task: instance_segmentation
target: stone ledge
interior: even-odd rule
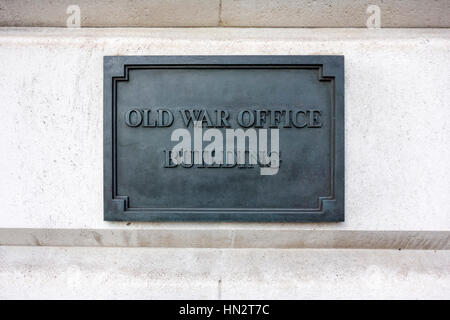
[[[360,1],[346,0],[337,1],[329,0],[172,0],[118,0],[114,1],[102,0],[97,1],[81,0],[74,1],[70,0],[53,1],[49,0],[32,1],[28,0],[16,0],[12,1],[2,1],[0,13],[0,26],[31,27],[65,27],[69,16],[66,12],[70,5],[77,4],[80,8],[80,21],[82,27],[254,27],[354,27],[365,28],[367,19],[372,14],[366,12],[369,5],[377,5],[381,10],[381,28],[450,28],[450,3],[445,0],[432,1],[412,0],[407,1],[389,0],[364,0]]]
[[[296,248],[383,249],[450,250],[450,231],[366,231],[334,230],[309,230],[239,229],[230,230],[214,229],[209,230],[176,228],[170,229],[137,230],[117,229],[33,229],[5,228],[0,230],[0,246],[57,246],[90,247],[141,247],[192,248],[283,248],[287,249]]]
[[[394,250],[343,250],[291,249],[287,250],[255,249],[230,250],[224,249],[91,248],[56,247],[0,247],[0,299],[221,299],[447,299],[450,293],[450,251]]]

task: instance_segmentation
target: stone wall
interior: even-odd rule
[[[357,18],[325,19],[326,11],[313,9],[329,1],[314,1],[311,21],[297,25],[295,6],[309,1],[265,1],[257,7],[254,1],[223,1],[168,1],[164,6],[152,1],[161,19],[171,26],[283,26],[348,27],[337,28],[48,28],[52,26],[64,26],[67,15],[54,11],[43,14],[48,2],[1,1],[0,18],[0,70],[2,111],[0,173],[0,298],[392,298],[448,298],[450,294],[450,102],[450,35],[446,1],[436,1],[425,11],[419,1],[410,1],[414,12],[424,11],[423,19],[415,19],[413,13],[401,19],[386,19],[387,27],[417,27],[413,29],[382,29],[347,28],[366,24]],[[103,140],[102,63],[104,55],[236,55],[305,55],[336,54],[345,56],[345,117],[346,221],[342,223],[127,223],[103,221]],[[139,14],[133,19],[106,6],[106,12],[116,12],[117,19],[99,13],[82,19],[82,26],[153,26]],[[349,17],[361,7],[365,18],[365,2],[341,1],[328,13],[343,16],[339,10],[348,10]],[[163,20],[168,6],[176,6],[185,20]],[[380,6],[393,6],[389,14],[402,12],[403,1],[384,1]],[[141,2],[117,1],[121,5],[136,11]],[[82,12],[85,4],[93,12],[87,1],[79,1]],[[20,11],[21,5],[33,11]],[[215,15],[204,13],[218,9]]]

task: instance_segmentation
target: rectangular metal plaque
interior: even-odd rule
[[[110,221],[242,221],[263,222],[344,221],[344,56],[104,56],[104,219]]]

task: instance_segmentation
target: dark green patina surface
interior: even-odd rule
[[[104,218],[110,221],[235,221],[274,222],[318,221],[344,221],[344,56],[116,56],[104,58]],[[196,115],[203,121],[202,134],[212,128],[223,133],[225,146],[226,129],[261,130],[279,129],[279,167],[273,175],[261,175],[261,164],[227,165],[194,164],[190,166],[174,165],[166,156],[177,142],[171,141],[171,135],[175,129],[187,129],[194,138],[193,122]],[[193,118],[191,122],[186,121],[192,112]],[[210,142],[203,142],[203,148]]]

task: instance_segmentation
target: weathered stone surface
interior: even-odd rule
[[[75,3],[80,7],[81,27],[203,27],[219,26],[234,27],[238,26],[267,27],[366,27],[366,21],[372,13],[366,11],[373,4],[380,8],[382,28],[409,28],[450,27],[450,3],[446,0],[429,1],[417,0],[400,1],[396,0],[363,0],[359,1],[347,0],[336,1],[332,0],[168,0],[100,0],[96,1],[82,0],[75,1],[69,0],[52,1],[48,0],[3,0],[0,5],[0,26],[36,27],[65,27],[69,15],[67,8]]]
[[[64,246],[97,247],[150,247],[159,248],[163,247],[184,248],[281,248],[285,249],[298,248],[335,248],[358,249],[403,249],[450,250],[450,231],[362,231],[340,230],[306,230],[279,228],[251,228],[227,229],[214,227],[209,229],[182,229],[172,228],[136,229],[132,228],[126,229],[54,229],[10,228],[0,229],[0,245],[23,246]]]
[[[358,1],[348,0],[333,1],[327,0],[222,0],[221,21],[222,25],[227,26],[278,27],[367,27],[367,20],[373,13],[369,6],[378,6],[380,13],[381,28],[416,28],[439,27],[450,27],[450,3],[446,1],[433,1],[411,0],[406,1],[392,0],[362,0]]]
[[[73,11],[67,12],[70,5],[77,5],[80,9],[80,27],[181,27],[217,26],[219,14],[219,0],[117,0],[113,1],[103,0],[98,1],[80,0],[63,0],[59,1],[43,0],[36,1],[28,0],[5,0],[0,5],[0,26],[33,27],[67,27],[67,20]]]
[[[414,231],[425,230],[450,231],[450,204],[446,190],[450,190],[450,110],[447,106],[450,99],[449,84],[450,30],[347,30],[249,29],[141,29],[95,30],[39,29],[0,29],[0,77],[2,84],[0,97],[4,104],[0,140],[0,147],[5,151],[0,158],[0,198],[2,205],[1,228],[146,229],[163,229],[230,230],[317,230],[381,230]],[[259,224],[207,223],[203,224],[137,223],[109,223],[103,221],[102,130],[102,67],[103,55],[179,54],[345,54],[346,90],[346,217],[345,223],[305,224]]]
[[[450,294],[450,251],[390,250],[296,250],[244,249],[238,250],[216,249],[178,249],[45,247],[0,247],[0,299],[121,299],[414,299],[447,299]]]

